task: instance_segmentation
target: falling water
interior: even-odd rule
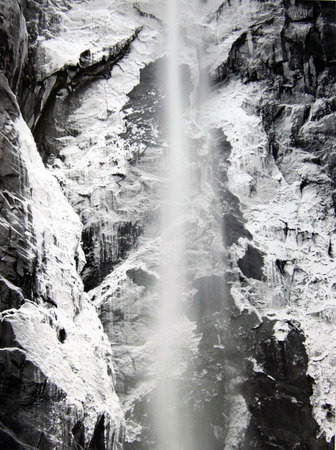
[[[168,147],[165,162],[167,185],[164,195],[162,211],[161,278],[158,330],[158,345],[159,349],[157,357],[158,388],[155,403],[155,417],[157,433],[157,447],[161,450],[189,450],[193,448],[192,439],[184,430],[188,429],[187,419],[188,413],[179,418],[178,407],[180,401],[179,376],[183,362],[184,332],[186,325],[184,306],[184,299],[187,288],[187,268],[186,219],[192,207],[190,198],[191,186],[191,171],[189,142],[185,131],[187,127],[184,115],[185,87],[182,83],[181,64],[183,50],[186,42],[192,47],[188,50],[194,57],[193,63],[187,62],[191,70],[191,77],[194,90],[190,100],[192,110],[198,104],[196,90],[200,89],[199,58],[199,48],[194,47],[192,25],[185,22],[189,20],[185,15],[187,9],[190,14],[198,4],[198,0],[194,0],[194,6],[177,0],[168,0],[167,5],[167,22],[168,27],[167,46],[167,61],[165,69],[165,90],[167,94],[166,122]],[[195,113],[189,110],[189,121],[195,119]],[[183,23],[179,19],[184,16]]]
[[[178,0],[170,0],[167,5],[168,27],[168,40],[166,72],[167,111],[166,116],[168,132],[168,149],[166,163],[167,186],[162,209],[162,223],[163,233],[161,251],[161,282],[159,324],[158,323],[159,332],[158,373],[159,377],[156,413],[158,448],[163,449],[177,450],[183,448],[178,431],[178,419],[176,415],[177,391],[174,370],[175,365],[178,364],[178,326],[182,316],[181,299],[183,295],[185,276],[185,245],[183,217],[188,194],[188,168],[185,142],[182,126],[182,97],[179,66],[179,45]]]

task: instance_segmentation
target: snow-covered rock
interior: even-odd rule
[[[160,223],[165,183],[166,126],[163,112],[166,95],[161,75],[165,70],[165,6],[161,1],[71,0],[40,2],[22,0],[3,5],[8,43],[2,50],[1,101],[1,245],[0,276],[2,317],[0,357],[4,367],[4,406],[1,410],[3,443],[24,448],[117,448],[123,444],[123,418],[116,392],[126,415],[126,448],[156,448],[151,407],[156,386],[155,356],[159,346],[153,323],[159,313],[160,251],[166,233],[174,233],[174,227],[163,232]],[[328,2],[273,2],[208,0],[199,6],[186,0],[181,3],[184,13],[181,30],[183,45],[180,60],[183,71],[186,107],[183,122],[190,152],[191,191],[181,223],[187,231],[186,256],[188,281],[183,301],[188,315],[179,325],[183,359],[173,369],[179,385],[180,433],[194,436],[193,450],[208,448],[332,448],[335,363],[335,224],[333,190],[335,179],[335,81],[334,60],[335,18]],[[206,71],[213,86],[202,91],[198,84]]]
[[[98,445],[108,448],[121,448],[124,430],[124,416],[114,389],[115,381],[111,348],[95,310],[84,291],[79,273],[85,263],[85,257],[80,245],[81,222],[64,196],[57,181],[46,169],[38,152],[31,131],[22,117],[16,98],[2,72],[1,77],[1,255],[1,371],[1,423],[0,440],[2,448],[74,448],[78,446],[92,448]],[[8,33],[8,40],[16,39]]]

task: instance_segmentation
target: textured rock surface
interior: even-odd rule
[[[1,74],[1,234],[1,302],[0,336],[1,345],[0,398],[0,448],[98,448],[120,448],[123,437],[123,415],[115,391],[111,349],[96,313],[83,290],[83,285],[79,273],[86,261],[80,245],[81,227],[79,219],[65,198],[55,178],[45,169],[30,130],[24,121],[15,95],[23,79],[27,40],[26,23],[19,3],[13,2],[2,9],[4,25],[2,42],[6,44],[1,50],[3,67]]]
[[[0,345],[0,446],[7,448],[122,448],[123,419],[114,385],[126,417],[126,449],[155,448],[151,407],[155,385],[155,354],[158,344],[151,324],[157,315],[161,234],[160,223],[161,192],[166,182],[163,169],[166,149],[162,111],[165,93],[159,80],[165,66],[162,41],[165,11],[161,1],[121,2],[107,0],[19,1],[0,1],[2,29],[0,51],[1,128],[0,179],[1,188],[0,251],[1,322]],[[181,402],[178,407],[183,432],[194,437],[189,449],[333,448],[335,397],[335,217],[334,212],[335,154],[335,25],[334,2],[225,2],[204,1],[197,17],[185,1],[184,51],[181,57],[185,82],[185,127],[191,151],[192,196],[184,222],[187,232],[188,289],[184,296],[189,318],[177,325],[182,351],[176,366]],[[193,32],[193,23],[204,24],[204,62],[213,84],[197,114],[194,107],[202,95],[198,94],[200,30]]]
[[[0,49],[2,57],[0,68],[4,73],[8,80],[10,86],[15,93],[18,91],[23,73],[23,68],[28,51],[28,37],[26,23],[25,19],[22,14],[20,6],[20,2],[16,1],[10,2],[4,0],[0,2],[1,12],[0,18],[1,22],[1,47]]]
[[[311,399],[315,418],[330,441],[333,434],[333,419],[330,410],[334,386],[332,371],[334,356],[332,345],[334,329],[333,255],[334,229],[333,193],[334,183],[332,168],[333,154],[333,126],[327,126],[328,121],[332,122],[333,112],[331,106],[335,93],[334,40],[331,36],[335,29],[334,6],[327,2],[322,4],[286,3],[282,6],[271,6],[271,12],[264,15],[263,24],[258,20],[236,40],[226,61],[216,75],[228,81],[236,73],[249,87],[235,87],[238,94],[233,94],[241,108],[240,120],[244,118],[252,125],[251,113],[260,111],[266,135],[248,132],[242,137],[242,126],[238,130],[222,128],[232,146],[228,176],[229,189],[240,199],[240,208],[257,248],[264,253],[264,268],[261,283],[246,279],[242,284],[238,273],[240,293],[253,305],[272,316],[299,321],[306,339],[305,344],[308,355],[308,373],[316,382]],[[242,259],[240,252],[246,255],[246,242],[239,251],[237,246],[230,249],[233,269]],[[228,86],[219,89],[232,112],[235,102],[229,93],[232,89]],[[322,104],[324,121],[318,112]],[[238,292],[232,287],[231,294]],[[244,89],[247,95],[244,100]]]

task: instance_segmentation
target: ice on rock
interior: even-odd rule
[[[265,280],[258,284],[254,281],[255,287],[259,293],[255,298],[269,298],[261,307],[261,313],[275,311],[275,315],[286,309],[299,320],[306,336],[306,344],[310,360],[308,373],[312,375],[318,385],[314,391],[312,400],[317,421],[322,415],[319,409],[324,395],[331,396],[329,356],[320,361],[319,369],[312,359],[315,349],[330,345],[328,342],[331,331],[329,320],[318,318],[314,321],[309,313],[319,304],[326,312],[335,295],[331,293],[330,287],[335,276],[335,267],[331,262],[328,252],[330,237],[334,235],[334,222],[331,206],[325,205],[330,193],[329,180],[319,173],[319,168],[303,158],[299,150],[291,156],[292,167],[286,172],[288,165],[282,166],[282,174],[275,165],[269,173],[269,166],[260,165],[260,155],[254,148],[264,146],[265,138],[257,117],[247,114],[244,105],[253,94],[261,96],[262,90],[257,93],[254,87],[234,84],[230,83],[217,91],[209,101],[209,107],[206,119],[214,126],[221,126],[232,147],[228,177],[228,186],[240,199],[247,225],[261,249],[268,255],[265,261]],[[301,173],[304,178],[321,179],[321,183],[312,182],[300,192],[298,185]],[[275,335],[278,340],[285,341],[289,329],[276,324]],[[330,438],[332,432],[327,422],[319,422]],[[275,262],[276,260],[284,261],[283,274]],[[313,339],[315,327],[325,330]],[[241,257],[240,251],[236,248],[234,259]],[[260,303],[254,305],[260,310]],[[291,122],[288,115],[288,128]],[[253,302],[253,296],[248,297]],[[235,287],[238,291],[242,288]]]
[[[36,268],[32,298],[34,302],[26,300],[23,305],[9,314],[5,311],[1,318],[2,330],[10,330],[3,333],[2,340],[13,336],[13,341],[9,345],[20,348],[24,359],[32,366],[36,384],[45,382],[49,389],[60,395],[60,401],[53,404],[54,415],[51,419],[57,425],[67,408],[71,412],[58,431],[49,433],[48,439],[53,439],[58,446],[62,444],[62,430],[74,426],[77,421],[81,422],[85,430],[87,443],[93,437],[96,422],[103,413],[107,422],[118,436],[123,430],[123,416],[118,399],[115,393],[111,350],[95,310],[84,293],[79,272],[85,260],[80,244],[81,225],[79,219],[65,198],[55,178],[45,169],[29,128],[20,116],[13,124],[17,139],[17,150],[22,166],[27,172],[20,195],[26,198],[27,206],[30,212],[34,239],[33,249]],[[34,425],[44,430],[46,423],[39,422],[39,415],[36,415]],[[71,435],[67,439],[71,442]]]
[[[163,241],[180,227],[186,228],[187,284],[181,300],[191,317],[197,317],[197,327],[188,318],[176,324],[172,339],[181,343],[182,362],[172,360],[171,373],[182,381],[188,360],[195,364],[189,377],[195,385],[188,398],[194,414],[214,403],[219,411],[214,421],[201,420],[197,432],[207,443],[202,447],[240,448],[251,435],[251,428],[267,421],[266,407],[281,399],[288,409],[276,409],[281,430],[286,428],[291,413],[309,419],[310,432],[316,432],[309,404],[311,382],[314,378],[312,402],[314,416],[329,441],[333,434],[333,423],[328,419],[335,396],[335,276],[334,253],[336,246],[331,183],[321,161],[332,168],[325,150],[317,148],[333,126],[332,102],[323,97],[325,80],[317,81],[313,58],[308,56],[310,26],[320,3],[316,7],[236,0],[200,2],[200,13],[193,2],[180,1],[185,13],[181,36],[182,49],[177,62],[185,68],[187,106],[181,119],[190,147],[191,196],[184,204],[189,210],[164,232],[159,229],[159,209],[168,207],[161,194],[168,180],[162,166],[167,150],[163,137],[160,105],[167,98],[155,78],[162,68],[166,13],[164,3],[157,0],[140,1],[90,0],[84,2],[68,1],[42,5],[58,23],[43,31],[35,43],[41,108],[51,95],[59,70],[85,69],[110,57],[110,49],[119,49],[123,41],[132,37],[127,53],[122,51],[104,74],[76,91],[65,84],[41,117],[36,137],[48,169],[39,157],[30,131],[21,117],[3,131],[17,134],[18,151],[10,161],[21,170],[20,193],[4,192],[4,205],[13,204],[26,214],[29,245],[21,252],[16,272],[25,274],[24,260],[37,261],[32,301],[25,300],[26,292],[4,277],[0,277],[1,289],[11,292],[13,303],[20,309],[10,308],[1,315],[1,326],[11,328],[14,341],[1,350],[11,360],[26,358],[37,383],[47,380],[49,391],[61,396],[51,415],[58,430],[67,411],[66,433],[71,439],[85,427],[85,445],[95,446],[102,423],[107,441],[112,442],[114,430],[122,441],[123,418],[118,395],[127,421],[126,445],[155,446],[146,408],[151,401],[157,368],[153,359],[158,344],[152,325],[159,313],[158,292],[161,282],[159,248]],[[229,213],[235,234],[227,250],[222,242],[228,240],[222,216]],[[306,399],[298,406],[297,397],[282,395],[281,384],[285,380]],[[22,231],[19,216],[12,210],[8,216],[16,240]],[[196,92],[205,70],[215,84],[203,93]],[[1,165],[1,176],[11,175],[11,163]],[[294,44],[303,48],[304,58],[295,58]],[[303,75],[297,93],[292,95],[296,77]],[[321,83],[317,101],[308,93]],[[282,372],[282,358],[288,358],[288,374]],[[317,24],[323,34],[326,17]],[[57,434],[54,444],[60,446],[61,439]],[[84,294],[81,276],[89,293]],[[36,123],[35,110],[29,123]],[[204,45],[205,59],[199,59]]]
[[[62,23],[62,31],[54,36],[40,42],[38,49],[38,58],[45,77],[68,65],[76,65],[79,61],[80,56],[85,50],[90,50],[92,63],[101,60],[107,49],[111,48],[124,39],[129,37],[137,27],[138,22],[134,14],[131,2],[123,5],[116,1],[108,2],[100,0],[91,0],[83,4],[78,4],[74,3],[70,9],[62,14],[61,25]],[[70,41],[72,45],[67,45]]]
[[[278,340],[276,341],[282,342],[286,341],[286,339],[290,330],[288,323],[283,321],[277,321],[274,326],[273,328],[274,330],[274,337]]]

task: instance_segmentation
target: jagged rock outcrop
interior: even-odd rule
[[[307,353],[308,361],[303,369],[314,381],[311,399],[314,417],[325,434],[327,441],[300,443],[311,448],[332,448],[333,433],[331,408],[333,383],[331,372],[333,352],[330,346],[333,327],[333,263],[334,221],[333,200],[334,182],[332,170],[334,136],[332,122],[333,112],[332,107],[335,85],[334,38],[329,39],[336,29],[333,5],[326,3],[285,2],[281,4],[265,4],[257,13],[253,11],[249,25],[238,31],[224,63],[214,67],[213,83],[223,82],[217,90],[217,96],[222,92],[222,109],[227,105],[240,121],[239,131],[228,113],[222,116],[226,124],[222,130],[231,147],[228,160],[226,186],[235,196],[235,206],[228,196],[224,201],[230,211],[241,210],[243,220],[238,220],[251,236],[243,235],[229,247],[230,266],[234,269],[230,277],[231,293],[234,298],[246,299],[261,312],[268,311],[269,317],[297,321],[305,338],[304,345],[298,352]],[[266,445],[264,438],[272,435],[272,413],[270,421],[256,440],[251,436],[253,445],[259,448]],[[283,429],[271,444],[286,448],[293,444],[281,441],[289,427],[280,421],[276,425]],[[270,414],[267,405],[260,403],[259,427],[264,427],[260,421]],[[277,416],[287,415],[284,402],[283,408],[276,406]],[[252,134],[243,124],[258,128]],[[319,436],[318,428],[312,423],[311,428]],[[251,258],[253,247],[262,257],[255,255]],[[253,415],[256,410],[250,405],[247,410]],[[300,437],[305,435],[304,430],[295,430]],[[260,114],[263,123],[252,118]],[[221,14],[228,11],[227,7],[222,9]],[[244,84],[236,82],[239,77]],[[233,92],[233,85],[238,93]]]
[[[237,73],[246,82],[266,80],[269,84],[261,106],[261,112],[265,129],[268,133],[270,149],[279,167],[285,158],[288,145],[305,151],[313,164],[323,165],[328,175],[332,176],[333,166],[333,146],[334,136],[333,117],[335,97],[335,25],[334,7],[330,2],[316,3],[297,2],[293,3],[285,1],[281,7],[274,4],[264,17],[254,23],[238,37],[232,46],[228,59],[221,65],[217,67],[213,79],[214,83],[222,81],[232,73]],[[292,125],[288,127],[289,120]]]
[[[192,405],[193,416],[192,429],[185,431],[195,436],[196,448],[238,448],[247,449],[277,446],[281,448],[329,448],[323,438],[317,439],[318,426],[312,415],[312,408],[309,401],[312,391],[312,379],[306,374],[308,360],[304,346],[304,336],[297,322],[261,317],[255,309],[243,304],[237,304],[227,293],[227,285],[225,280],[218,277],[209,277],[198,282],[198,300],[202,306],[196,315],[198,331],[202,333],[198,354],[190,368],[191,383],[186,380],[182,388],[188,394],[184,395]],[[210,310],[209,303],[213,305]]]
[[[82,274],[86,289],[90,290],[100,284],[116,265],[125,259],[130,251],[136,244],[143,231],[144,223],[150,221],[153,214],[150,209],[158,208],[147,194],[153,183],[149,176],[142,172],[142,167],[155,170],[155,165],[159,164],[160,153],[155,150],[159,144],[159,137],[152,131],[159,126],[150,120],[160,109],[157,75],[157,64],[152,63],[141,72],[140,83],[128,95],[129,99],[121,111],[113,111],[114,106],[109,107],[103,100],[95,109],[94,114],[101,110],[98,118],[92,117],[91,129],[87,131],[85,119],[81,125],[77,117],[92,105],[87,95],[103,96],[106,89],[104,81],[94,83],[85,90],[58,98],[50,116],[41,122],[42,131],[36,133],[38,142],[42,142],[41,151],[49,156],[49,164],[61,183],[66,194],[81,218],[83,225],[82,241],[87,261],[87,265]],[[121,128],[117,114],[125,118],[125,125]],[[153,151],[143,155],[146,146],[154,147]],[[61,139],[65,129],[70,135],[65,139]],[[78,142],[81,147],[75,152],[73,151]],[[110,90],[116,84],[112,78]],[[81,161],[81,167],[76,164],[76,160]],[[64,167],[69,167],[68,171],[64,173]],[[72,109],[72,105],[81,107]],[[123,206],[126,198],[128,204]]]
[[[65,198],[56,180],[46,169],[37,150],[32,134],[22,116],[18,101],[18,93],[23,80],[27,53],[27,30],[21,2],[2,3],[2,18],[4,26],[2,30],[0,101],[1,145],[1,242],[0,357],[1,361],[0,382],[0,448],[43,448],[47,449],[98,448],[122,448],[124,419],[114,387],[115,383],[111,350],[95,310],[85,294],[79,273],[86,261],[80,245],[81,227],[79,219]]]

